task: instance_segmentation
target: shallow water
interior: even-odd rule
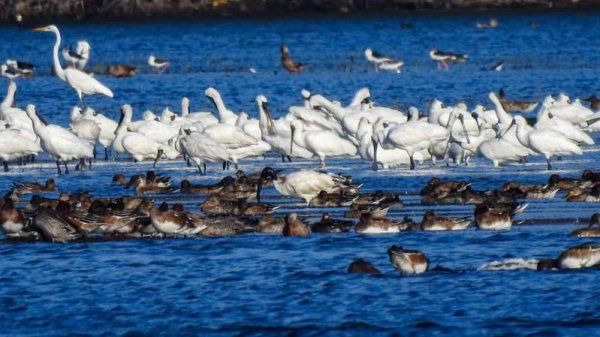
[[[303,239],[266,235],[251,235],[211,239],[169,239],[59,245],[47,244],[0,243],[0,335],[302,335],[424,335],[481,336],[485,335],[596,336],[600,325],[598,270],[539,272],[529,270],[495,271],[477,270],[486,263],[517,258],[532,259],[557,256],[563,249],[585,242],[566,234],[586,222],[591,214],[600,210],[597,203],[565,203],[561,193],[551,201],[531,201],[511,231],[487,232],[472,229],[457,233],[405,233],[390,235],[322,234]],[[599,45],[592,43],[598,34],[598,13],[550,13],[542,14],[497,15],[502,26],[495,30],[477,30],[474,23],[489,16],[411,16],[399,18],[297,19],[267,21],[122,23],[60,26],[64,39],[72,43],[84,37],[93,45],[92,66],[121,62],[139,65],[143,73],[127,80],[96,76],[115,91],[115,100],[92,96],[87,103],[115,118],[122,103],[131,103],[139,117],[143,110],[171,105],[177,112],[181,96],[190,96],[194,110],[212,108],[202,94],[207,86],[217,87],[232,110],[258,115],[253,99],[260,93],[267,95],[276,114],[284,113],[289,105],[300,103],[299,91],[303,88],[348,102],[356,89],[368,85],[377,104],[404,106],[414,104],[424,109],[428,101],[436,97],[447,102],[487,103],[485,93],[502,87],[513,97],[539,99],[562,90],[576,98],[598,93]],[[425,208],[415,194],[432,175],[472,181],[475,189],[498,188],[505,180],[543,184],[550,174],[538,157],[528,164],[496,168],[478,158],[468,167],[421,165],[417,171],[398,170],[371,172],[369,164],[356,159],[330,160],[329,171],[350,174],[369,191],[384,189],[400,193],[406,207],[389,212],[394,219],[408,216],[419,222]],[[53,123],[67,124],[69,107],[77,102],[74,93],[49,73],[52,36],[0,26],[0,59],[14,57],[37,62],[41,76],[19,82],[18,104],[34,103]],[[56,179],[61,191],[90,190],[99,196],[114,196],[132,192],[109,186],[113,172],[139,173],[151,168],[151,164],[97,163],[93,171],[56,177],[53,163],[39,163],[0,174],[1,189],[7,191],[13,181]],[[388,262],[386,250],[393,243],[425,252],[432,264],[454,269],[454,273],[431,273],[415,277],[401,277]],[[209,166],[209,177],[201,177],[181,161],[159,163],[157,171],[171,176],[176,183],[185,178],[204,183],[217,181],[224,174],[217,165]],[[375,73],[363,58],[365,47],[405,59],[406,67],[402,74]],[[589,146],[582,157],[567,157],[555,164],[555,173],[577,177],[584,168],[598,168],[599,148]],[[438,73],[426,52],[429,47],[469,53],[470,61]],[[294,57],[311,65],[305,73],[295,76],[280,71],[278,45],[287,42]],[[279,197],[269,188],[264,201],[281,204],[278,214],[293,210],[313,220],[325,210],[306,209],[299,200]],[[245,161],[240,168],[251,172],[267,165],[288,169],[315,168],[317,163],[304,161],[282,164],[274,154],[266,159]],[[345,274],[349,263],[360,256],[383,271],[380,277]],[[172,60],[173,66],[165,75],[150,74],[144,65],[149,53]],[[433,206],[437,213],[455,216],[472,216],[473,206]],[[197,213],[201,198],[173,194],[155,200],[183,200],[188,209]],[[480,69],[504,59],[505,70],[497,73]],[[411,22],[413,30],[399,30],[400,22]],[[541,25],[535,30],[528,26],[533,19]],[[338,217],[344,209],[326,209]]]

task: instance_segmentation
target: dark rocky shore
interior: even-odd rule
[[[0,22],[63,20],[69,21],[87,19],[100,20],[123,19],[136,20],[152,18],[188,18],[232,16],[239,17],[266,17],[274,15],[325,13],[354,13],[377,12],[389,13],[413,11],[444,10],[491,10],[528,9],[532,10],[600,8],[600,0],[43,0],[2,0],[0,4]]]

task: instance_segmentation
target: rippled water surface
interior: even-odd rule
[[[0,243],[0,335],[209,335],[342,335],[569,336],[600,335],[599,273],[595,270],[550,272],[477,270],[485,263],[515,258],[532,259],[557,256],[563,249],[583,242],[566,234],[586,222],[591,214],[600,210],[598,204],[566,203],[561,193],[551,201],[533,201],[510,232],[485,232],[472,229],[456,233],[404,233],[395,235],[317,234],[303,240],[263,234],[211,239],[135,240],[103,243],[51,244]],[[268,97],[277,116],[284,113],[291,104],[299,104],[302,87],[348,103],[356,89],[367,85],[379,105],[402,107],[416,105],[423,109],[433,97],[447,102],[488,103],[486,93],[503,87],[511,97],[538,99],[561,90],[576,98],[600,93],[599,13],[566,13],[497,15],[502,26],[494,30],[477,30],[474,22],[490,17],[482,15],[440,16],[410,16],[398,18],[327,18],[251,21],[164,22],[62,25],[63,40],[72,43],[86,38],[93,47],[91,66],[100,70],[105,64],[124,63],[139,65],[142,74],[122,80],[95,75],[115,92],[115,98],[89,97],[88,104],[116,119],[121,104],[131,103],[138,118],[143,110],[170,106],[178,112],[181,97],[189,96],[194,110],[213,109],[202,94],[209,85],[218,88],[231,110],[257,115],[254,99],[258,93]],[[400,193],[406,207],[389,212],[392,219],[408,216],[419,222],[425,208],[414,194],[434,175],[472,181],[476,189],[497,188],[506,180],[543,184],[550,174],[538,157],[528,164],[496,168],[478,158],[469,167],[421,166],[415,173],[402,170],[371,172],[369,164],[353,158],[329,161],[330,171],[353,175],[366,192],[384,188]],[[18,104],[34,103],[53,123],[67,125],[69,108],[76,103],[75,93],[50,74],[52,35],[0,26],[0,59],[17,58],[37,63],[39,76],[19,82]],[[102,197],[130,193],[108,185],[115,170],[132,174],[150,169],[150,164],[114,163],[97,163],[93,171],[58,177],[51,163],[40,163],[0,174],[0,190],[8,190],[12,182],[55,177],[61,191],[89,190]],[[433,273],[404,278],[391,267],[385,250],[394,243],[425,252],[432,263],[456,270],[451,273]],[[555,163],[555,173],[577,177],[583,168],[599,168],[600,154],[596,146],[586,148],[583,157],[566,157]],[[185,178],[204,183],[217,181],[224,173],[216,166],[209,166],[209,177],[200,177],[181,161],[158,164],[159,172],[170,175],[176,183]],[[403,74],[375,73],[362,54],[366,47],[406,60]],[[438,72],[427,54],[431,48],[469,53],[469,62]],[[244,161],[241,168],[250,172],[269,165],[291,170],[316,167],[317,163],[304,161],[282,164],[274,154],[265,159]],[[280,69],[278,47],[287,43],[294,57],[310,65],[306,72],[293,76]],[[279,197],[269,188],[265,200],[281,204],[279,214],[294,210],[312,220],[322,211],[304,208],[298,200]],[[370,261],[384,273],[378,277],[346,274],[347,265],[358,256]],[[150,53],[170,59],[173,65],[164,75],[150,74],[144,63]],[[438,206],[436,212],[456,216],[472,216],[473,206]],[[202,198],[175,194],[155,200],[183,200],[188,209],[197,212]],[[499,61],[505,61],[504,72],[483,70]],[[400,23],[411,23],[412,30],[400,30]],[[344,209],[327,209],[338,217]],[[540,27],[532,29],[529,22],[536,21]]]

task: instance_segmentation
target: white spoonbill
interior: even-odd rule
[[[256,96],[256,101],[259,112],[259,126],[261,130],[261,139],[271,146],[272,150],[276,151],[282,155],[282,160],[283,162],[286,156],[291,163],[290,143],[292,140],[291,135],[290,122],[283,119],[274,120],[271,116],[266,96],[260,95]],[[296,146],[293,156],[306,159],[310,159],[314,156],[313,153],[300,146]]]
[[[81,139],[68,130],[57,125],[47,124],[42,121],[37,114],[34,105],[29,104],[26,108],[27,115],[31,118],[35,132],[41,140],[41,146],[48,154],[56,159],[57,168],[58,174],[61,174],[60,161],[64,162],[65,173],[68,174],[67,160],[93,158],[93,145],[88,142]]]
[[[40,145],[23,135],[23,131],[16,129],[4,129],[0,131],[0,158],[2,161],[5,173],[9,171],[7,162],[18,158],[30,155],[36,155],[42,151]]]
[[[302,170],[286,174],[278,174],[273,168],[267,167],[262,170],[257,186],[257,201],[260,202],[260,192],[265,181],[272,181],[276,190],[283,195],[293,197],[304,199],[307,203],[322,191],[329,193],[337,193],[341,191],[348,191],[355,194],[362,185],[352,185],[350,177],[310,170]]]
[[[118,123],[102,114],[103,113],[98,113],[89,107],[87,107],[83,113],[83,118],[95,122],[100,128],[100,133],[98,141],[104,147],[105,153],[105,161],[109,160],[108,159],[108,150],[111,146],[113,141],[115,138],[115,133],[118,126]]]
[[[594,143],[593,139],[578,127],[560,118],[553,115],[548,109],[547,103],[542,103],[542,108],[538,114],[537,122],[534,127],[539,130],[548,129],[556,131],[562,134],[571,141],[578,143],[583,143],[589,145],[593,145]]]
[[[116,153],[115,158],[120,153],[124,153],[125,151],[122,141],[125,136],[130,133],[129,129],[129,125],[131,121],[133,113],[132,107],[128,104],[124,104],[121,109],[121,116],[116,129],[114,132],[115,136],[111,144],[113,149]]]
[[[83,118],[79,107],[75,106],[71,111],[70,117],[71,119],[70,127],[72,132],[80,138],[85,140],[93,144],[95,144],[99,139],[101,131],[99,126],[94,121]]]
[[[209,87],[205,92],[205,96],[208,97],[215,106],[217,110],[219,115],[219,119],[220,123],[226,124],[235,125],[238,117],[235,113],[227,109],[219,93],[215,88]]]
[[[382,148],[390,150],[395,148],[404,149],[410,155],[410,169],[415,170],[414,157],[415,153],[420,151],[429,149],[433,145],[439,142],[447,142],[449,136],[449,132],[446,128],[436,125],[421,121],[412,121],[400,124],[395,123],[387,125],[383,119],[379,119],[374,126],[375,149],[374,158],[375,163],[377,160],[377,144],[381,145]]]
[[[146,135],[136,132],[130,132],[124,136],[121,142],[124,149],[137,163],[146,159],[150,159],[154,160],[154,167],[156,163],[165,152],[168,158],[175,158],[178,154],[171,144],[161,144]]]
[[[545,129],[541,130],[535,129],[527,131],[524,127],[527,125],[526,120],[520,116],[518,116],[513,119],[513,124],[516,124],[520,142],[523,136],[526,136],[528,143],[527,145],[532,148],[536,152],[541,154],[546,158],[548,171],[552,169],[551,162],[551,156],[557,156],[576,154],[582,155],[582,151],[575,143],[571,141],[559,132],[549,129]]]
[[[97,80],[79,69],[69,68],[62,69],[58,55],[58,51],[61,43],[61,37],[58,28],[54,25],[49,25],[49,26],[37,28],[33,31],[47,32],[51,32],[55,34],[56,40],[53,50],[54,71],[59,78],[64,81],[75,90],[79,98],[80,102],[83,107],[83,99],[84,95],[101,94],[112,98],[113,94],[111,90],[102,84]]]
[[[182,111],[181,112],[182,117],[189,120],[193,123],[201,123],[203,127],[213,124],[217,124],[219,121],[212,113],[208,112],[190,112],[190,100],[186,97],[182,97],[181,107]]]
[[[325,160],[327,156],[354,156],[357,152],[357,148],[352,142],[340,137],[335,133],[327,130],[311,131],[305,131],[302,122],[296,120],[291,123],[291,127],[290,154],[293,155],[293,145],[297,144],[311,152],[318,157],[319,156],[321,168],[325,168]]]
[[[361,158],[373,163],[373,169],[378,171],[378,166],[381,165],[383,169],[386,169],[410,164],[410,158],[407,152],[402,149],[392,149],[388,150],[381,148],[377,150],[377,157],[375,161],[375,151],[376,141],[373,137],[373,124],[368,121],[367,118],[363,117],[360,122],[358,131],[357,131],[360,143],[358,151]],[[415,160],[420,163],[429,158],[429,154],[426,150],[415,153]]]
[[[206,162],[214,162],[221,161],[225,162],[229,160],[228,149],[224,146],[213,140],[209,137],[199,132],[191,132],[190,130],[186,130],[186,135],[180,139],[180,143],[183,153],[187,155],[197,166],[200,173],[206,175]],[[204,167],[204,174],[200,165],[201,166],[202,163]]]

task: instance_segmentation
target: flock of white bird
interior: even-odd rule
[[[236,113],[228,109],[218,91],[213,88],[206,89],[205,94],[216,107],[218,118],[209,111],[189,112],[189,98],[182,98],[181,113],[177,114],[167,108],[158,116],[150,111],[144,112],[142,120],[134,120],[132,106],[122,105],[120,122],[115,121],[83,105],[72,109],[70,129],[47,123],[31,103],[23,110],[13,106],[17,84],[11,79],[6,96],[0,106],[0,156],[7,171],[7,162],[44,152],[55,159],[59,174],[61,165],[73,160],[80,160],[79,168],[85,168],[85,158],[93,158],[96,144],[101,143],[107,159],[109,150],[128,155],[137,161],[184,158],[196,164],[201,173],[207,162],[239,163],[243,159],[263,156],[270,151],[280,153],[283,158],[319,159],[322,168],[328,157],[359,157],[371,163],[374,169],[399,167],[408,164],[412,170],[417,162],[445,160],[468,164],[471,156],[487,157],[495,166],[506,163],[526,161],[529,156],[543,155],[551,169],[551,157],[582,154],[581,146],[595,144],[587,132],[600,131],[600,112],[595,113],[577,100],[573,102],[565,95],[554,98],[548,95],[540,105],[535,125],[529,125],[523,116],[509,114],[493,92],[488,95],[495,109],[486,109],[479,104],[470,112],[464,103],[446,107],[438,100],[433,101],[426,116],[420,116],[416,107],[409,108],[407,113],[391,108],[375,106],[367,88],[359,89],[348,106],[322,96],[302,91],[303,102],[302,106],[290,106],[287,114],[277,119],[273,119],[266,96],[260,95],[255,99],[260,118],[250,118],[246,112]],[[112,97],[112,92],[97,80],[75,67],[62,68],[58,56],[61,38],[57,26],[48,26],[35,30],[52,32],[57,36],[53,51],[55,74],[75,90],[81,101],[84,95],[101,94]]]

